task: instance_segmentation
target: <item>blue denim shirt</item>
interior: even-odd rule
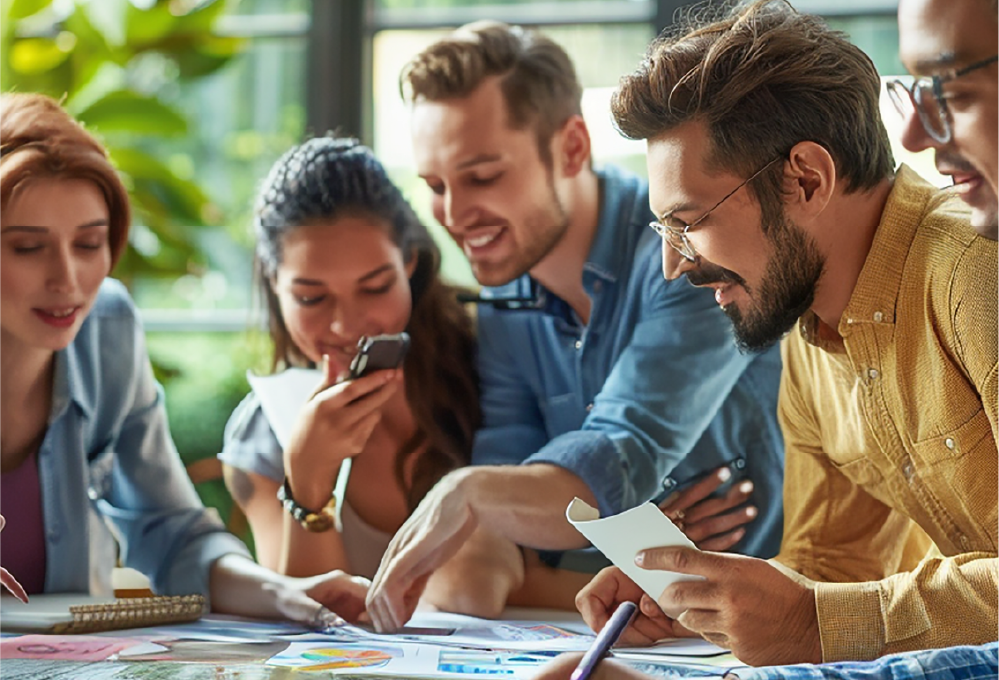
[[[89,507],[110,522],[120,546],[122,564],[147,574],[157,594],[208,594],[209,568],[216,559],[228,553],[249,554],[242,542],[231,535],[203,506],[188,477],[169,434],[162,390],[153,378],[142,331],[133,305],[122,284],[109,278],[102,284],[97,301],[71,345],[56,354],[52,409],[47,430],[38,455],[46,544],[45,592],[87,592],[89,588],[90,548]]]
[[[614,514],[664,495],[724,464],[733,469],[733,483],[749,477],[756,485],[752,500],[760,512],[734,550],[766,558],[778,553],[782,530],[783,441],[775,415],[781,365],[778,347],[759,354],[741,354],[735,345],[730,324],[708,289],[697,289],[683,280],[668,282],[662,276],[661,239],[647,226],[652,218],[646,182],[610,166],[599,173],[601,194],[599,223],[583,273],[583,285],[592,302],[589,324],[584,326],[568,305],[525,275],[505,286],[484,289],[483,296],[495,299],[537,296],[537,310],[511,310],[484,304],[479,307],[480,372],[484,423],[474,442],[473,464],[551,463],[576,473],[595,494],[602,515]]]

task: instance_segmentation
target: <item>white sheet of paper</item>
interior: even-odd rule
[[[645,570],[635,565],[634,558],[637,553],[648,548],[677,546],[697,548],[653,503],[647,503],[613,516],[601,519],[598,511],[580,499],[576,498],[567,507],[566,514],[568,521],[598,549],[651,597],[657,601],[666,587],[678,581],[699,580],[703,577],[656,570]]]
[[[322,379],[322,372],[317,369],[290,368],[278,374],[265,376],[257,376],[248,371],[247,378],[252,389],[259,398],[262,410],[270,425],[282,449],[286,448],[295,423],[303,407]]]

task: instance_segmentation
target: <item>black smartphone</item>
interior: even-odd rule
[[[410,338],[406,332],[396,334],[362,337],[358,344],[359,351],[352,361],[349,370],[349,379],[356,379],[369,374],[375,371],[396,368],[401,364],[409,348]]]

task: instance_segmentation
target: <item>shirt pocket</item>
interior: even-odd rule
[[[546,399],[542,404],[542,409],[545,428],[548,438],[552,439],[562,434],[580,429],[585,419],[586,411],[582,404],[580,397],[575,393],[567,393]]]
[[[977,451],[979,447],[988,446],[994,457],[996,448],[992,435],[991,426],[984,408],[980,408],[972,417],[962,424],[948,428],[941,428],[943,433],[926,438],[921,441],[913,443],[913,456],[918,464],[932,466],[957,460],[964,457],[967,453]]]

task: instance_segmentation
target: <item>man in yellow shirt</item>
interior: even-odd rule
[[[718,22],[655,42],[637,72],[624,78],[611,106],[619,129],[630,138],[648,140],[650,200],[663,241],[664,275],[713,288],[743,347],[753,350],[776,342],[786,333],[780,412],[786,442],[785,535],[780,555],[773,561],[673,548],[648,550],[635,557],[641,566],[703,576],[665,589],[657,604],[643,599],[642,615],[629,633],[633,641],[692,631],[727,647],[748,664],[770,664],[869,659],[897,651],[993,641],[997,631],[997,300],[990,294],[997,286],[997,245],[974,234],[962,203],[928,185],[904,165],[896,173],[878,107],[879,77],[867,56],[817,19],[797,13],[785,4],[763,1]],[[576,599],[588,623],[599,629],[619,601],[643,597],[635,585],[614,568],[603,571]]]
[[[953,178],[954,190],[972,209],[972,224],[983,236],[996,240],[999,206],[996,195],[999,187],[999,41],[996,0],[901,0],[898,14],[901,59],[915,79],[909,86],[896,80],[889,83],[889,93],[898,111],[905,119],[902,136],[903,146],[912,151],[933,148],[938,171]]]

